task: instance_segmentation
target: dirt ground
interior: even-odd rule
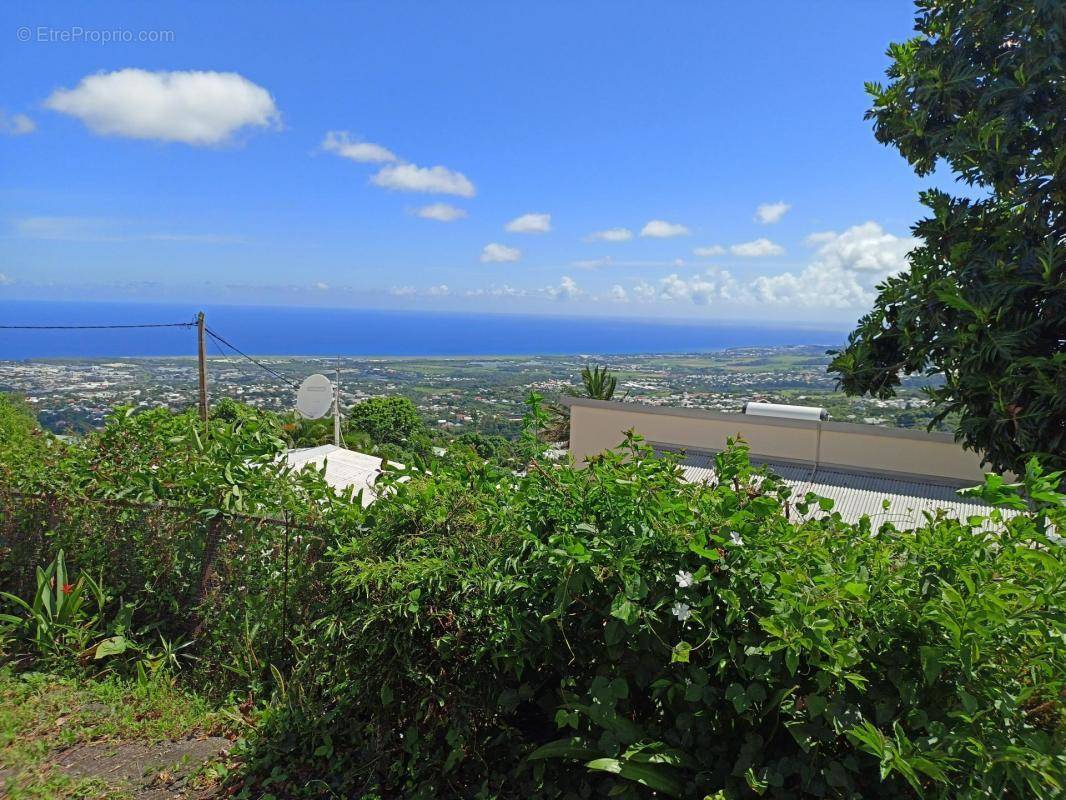
[[[95,742],[80,744],[53,754],[48,760],[65,774],[74,779],[96,779],[117,789],[126,790],[135,800],[169,800],[173,798],[207,798],[213,796],[213,791],[187,790],[187,781],[205,764],[227,753],[233,743],[222,737],[203,738],[148,744],[136,742]]]
[[[36,673],[12,675],[0,670],[0,798],[7,800],[203,800],[220,796],[237,732],[230,721],[201,698],[168,686],[140,687],[114,679],[86,680]]]

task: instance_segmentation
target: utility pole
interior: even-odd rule
[[[205,314],[201,311],[197,316],[198,350],[199,399],[199,413],[202,420],[206,423],[208,419],[208,401],[206,371],[205,324]]]
[[[339,447],[342,446],[341,439],[341,427],[339,403],[340,381],[340,360],[338,355],[335,373],[334,394],[334,435],[335,445]]]

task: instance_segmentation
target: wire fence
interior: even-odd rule
[[[0,487],[0,589],[27,598],[36,590],[36,569],[50,563],[62,548],[70,572],[85,571],[102,582],[113,604],[132,605],[137,624],[152,626],[168,637],[199,639],[203,655],[210,657],[213,646],[220,658],[231,659],[235,640],[254,638],[258,650],[266,643],[271,662],[284,661],[285,643],[295,627],[310,621],[325,592],[328,566],[321,559],[332,538],[328,530],[289,519],[236,514],[206,516],[201,509],[107,499],[89,499],[19,492]]]

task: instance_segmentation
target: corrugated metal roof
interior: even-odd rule
[[[352,487],[356,492],[363,490],[362,503],[364,507],[370,505],[377,497],[374,486],[381,472],[382,459],[374,456],[328,444],[316,447],[294,449],[287,451],[285,456],[287,465],[295,469],[302,469],[311,464],[317,469],[321,469],[325,464],[325,480],[334,489],[342,491]]]
[[[928,480],[913,480],[855,472],[831,468],[767,461],[762,464],[793,489],[793,499],[800,500],[809,492],[834,500],[833,511],[838,512],[845,521],[856,522],[864,515],[869,516],[875,527],[883,522],[890,522],[898,529],[912,528],[924,523],[923,511],[933,514],[942,509],[951,517],[964,520],[973,515],[986,516],[992,508],[979,500],[959,496],[957,487]],[[714,456],[706,453],[685,453],[681,463],[686,480],[693,482],[710,482],[714,480]],[[815,517],[822,512],[815,508],[809,513]],[[1004,516],[1012,516],[1014,512],[1004,511]]]

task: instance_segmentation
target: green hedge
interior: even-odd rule
[[[555,798],[638,797],[1060,797],[1066,777],[1063,700],[1066,678],[1066,502],[1058,475],[1043,475],[1034,462],[1018,487],[991,476],[980,494],[1021,513],[960,520],[935,517],[914,531],[844,521],[821,499],[791,497],[782,483],[751,468],[742,443],[718,456],[716,486],[686,484],[676,463],[656,456],[635,437],[581,469],[534,459],[537,408],[515,454],[527,468],[517,475],[462,450],[424,470],[384,479],[382,497],[366,511],[352,498],[337,498],[316,473],[287,477],[273,459],[282,444],[275,419],[249,411],[203,425],[191,414],[119,412],[99,434],[65,447],[24,424],[25,410],[0,402],[0,486],[8,499],[37,492],[62,502],[5,505],[0,580],[16,580],[50,548],[65,547],[73,567],[102,576],[115,601],[134,608],[135,634],[147,643],[160,631],[182,632],[198,617],[195,667],[178,674],[203,689],[274,699],[245,754],[244,797],[326,796]],[[217,581],[208,601],[196,603],[206,532],[222,525]],[[244,521],[245,514],[283,515],[324,532],[278,537],[276,529]],[[199,509],[192,517],[122,506],[127,501]],[[38,537],[30,555],[19,543],[26,532]],[[286,540],[293,570],[282,580]]]
[[[120,632],[145,648],[159,647],[160,637],[174,644],[189,643],[180,653],[196,657],[183,664],[182,675],[200,691],[219,696],[232,689],[240,697],[269,695],[274,681],[271,666],[287,672],[295,658],[287,636],[318,617],[330,569],[319,559],[342,530],[355,530],[363,516],[361,504],[352,497],[339,497],[313,469],[291,475],[277,458],[285,446],[275,416],[223,401],[207,426],[192,412],[118,410],[102,429],[67,445],[41,432],[22,405],[0,395],[0,588],[26,600],[37,586],[36,572],[63,550],[71,574],[84,572],[101,584],[107,599],[96,639]],[[17,641],[11,646],[23,664],[27,644]],[[71,652],[62,662],[84,663],[83,654]],[[0,613],[16,611],[9,601],[0,597]],[[0,635],[0,663],[5,657]]]
[[[607,796],[751,797],[1058,797],[1066,778],[1063,708],[1066,642],[1063,497],[1034,464],[1026,484],[1040,510],[1007,519],[932,519],[915,531],[845,522],[819,498],[790,498],[784,485],[751,469],[742,445],[718,456],[718,486],[685,484],[675,463],[657,458],[635,438],[583,469],[533,464],[521,478],[474,463],[452,465],[396,483],[394,497],[372,506],[365,529],[336,548],[329,611],[295,643],[301,656],[280,707],[261,733],[244,794],[416,797],[513,797],[580,798]],[[1017,489],[993,480],[983,494],[1002,503],[1024,506]]]

